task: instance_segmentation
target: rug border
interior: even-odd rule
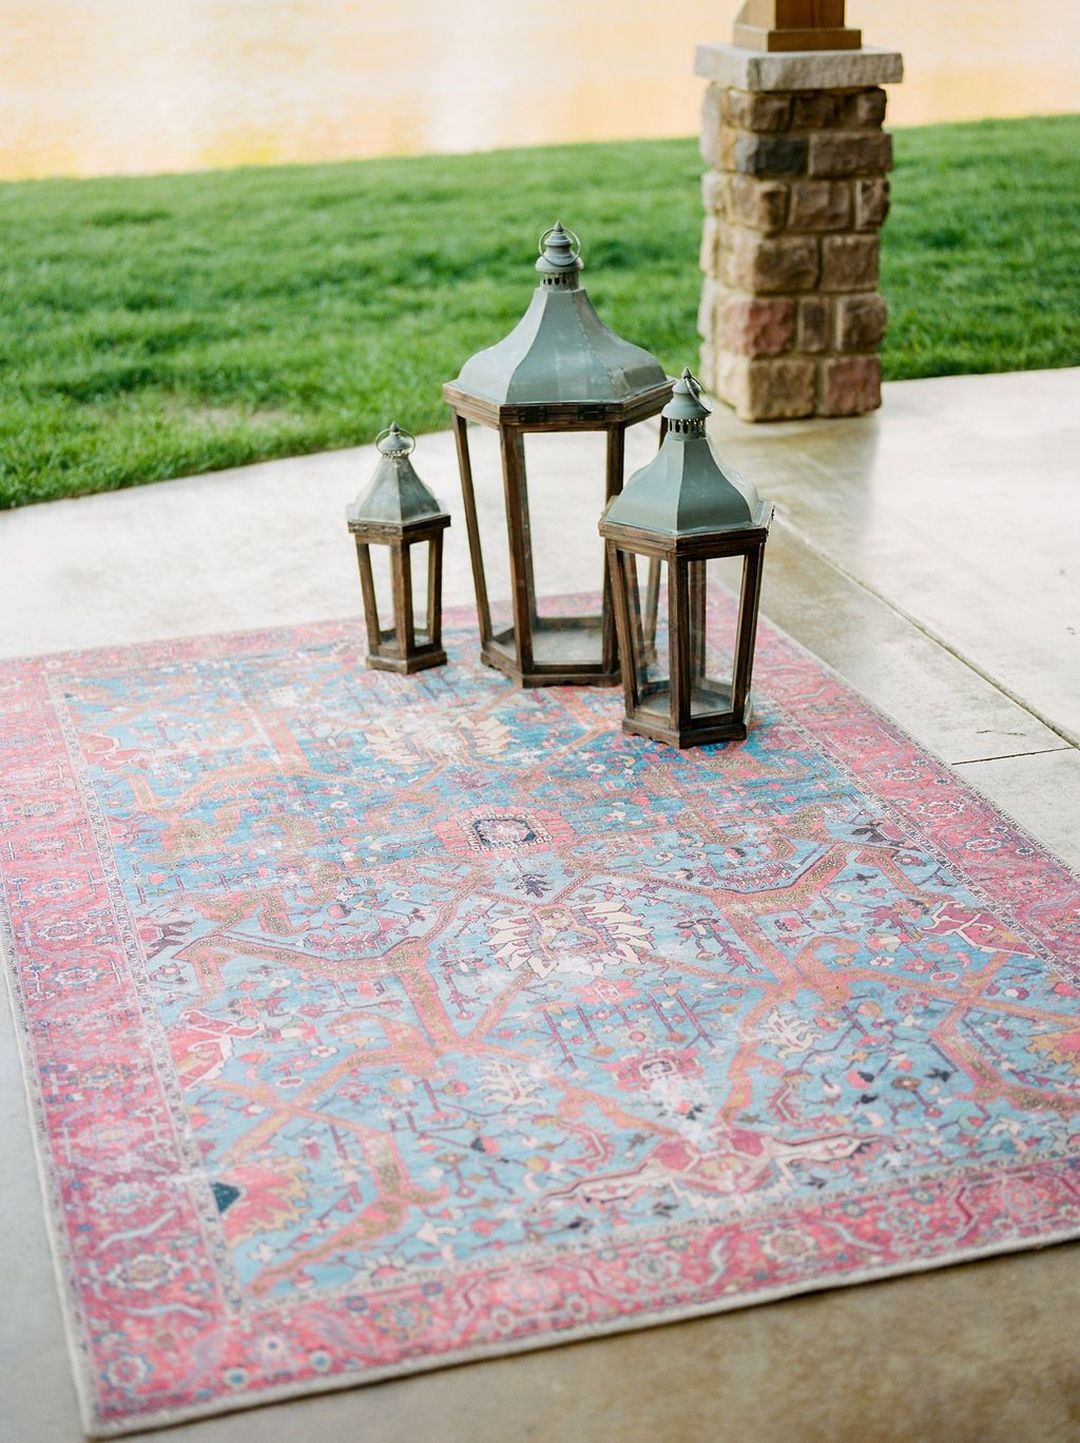
[[[766,1289],[749,1296],[717,1299],[654,1312],[644,1319],[627,1317],[576,1325],[558,1332],[481,1344],[420,1359],[413,1357],[379,1367],[339,1373],[331,1377],[246,1391],[237,1397],[151,1412],[117,1423],[96,1420],[90,1392],[90,1372],[79,1335],[84,1319],[71,1283],[68,1250],[57,1226],[61,1210],[53,1205],[52,1172],[42,1114],[40,1080],[32,1063],[27,1015],[19,991],[6,891],[0,875],[0,960],[5,976],[37,1170],[37,1180],[68,1354],[83,1432],[91,1439],[123,1437],[187,1422],[248,1411],[281,1402],[348,1391],[365,1385],[501,1357],[518,1355],[745,1309],[795,1297],[932,1271],[992,1257],[1039,1250],[1080,1238],[1080,1225],[1048,1234],[952,1251],[933,1258],[865,1268],[826,1281],[806,1280]],[[1,659],[0,668],[38,666],[46,676],[80,657],[121,658],[174,646],[195,653],[184,660],[217,660],[206,643],[224,648],[241,640],[251,645],[300,632],[309,636],[348,624],[354,617],[346,616],[295,624],[206,633],[119,645],[94,646]],[[850,693],[881,723],[937,769],[1003,819],[1043,857],[1080,882],[1080,871],[1038,838],[884,711],[831,665],[766,616],[766,624],[778,640]],[[444,615],[446,630],[474,621],[471,607],[453,608]],[[774,703],[791,723],[789,703],[776,695]],[[965,876],[965,883],[980,891],[979,884]]]
[[[876,717],[905,741],[920,755],[948,775],[950,779],[975,795],[989,808],[1008,822],[1013,829],[1032,846],[1033,850],[1058,864],[1073,881],[1080,883],[1080,863],[1074,864],[1044,841],[1038,838],[1022,823],[972,781],[968,780],[956,767],[972,765],[983,761],[1008,760],[1012,757],[973,758],[961,763],[951,763],[935,753],[903,724],[884,711],[857,686],[849,680],[832,664],[817,655],[778,624],[763,616],[765,623],[780,639],[854,695]],[[1002,691],[995,681],[987,680],[987,684],[997,691]],[[1023,752],[1015,756],[1039,755],[1043,752]],[[1053,751],[1071,749],[1069,744],[1063,748],[1047,749]],[[796,721],[794,725],[805,731],[803,724]],[[979,886],[968,879],[970,886]],[[840,763],[848,770],[847,763]],[[1016,703],[1023,711],[1027,709]]]
[[[248,1411],[280,1402],[344,1392],[405,1376],[419,1375],[496,1358],[546,1350],[733,1312],[809,1294],[834,1292],[845,1288],[910,1275],[919,1275],[966,1263],[1026,1252],[1034,1252],[1080,1239],[1080,1226],[1032,1242],[998,1245],[946,1255],[914,1266],[906,1263],[862,1270],[835,1282],[799,1283],[779,1287],[747,1298],[723,1300],[663,1311],[649,1316],[648,1320],[621,1319],[611,1324],[584,1324],[552,1334],[481,1345],[422,1360],[412,1359],[359,1373],[342,1373],[313,1384],[288,1385],[247,1393],[230,1406],[208,1404],[144,1415],[135,1426],[122,1425],[87,1428],[87,1437],[97,1439],[131,1436],[146,1429],[164,1429],[175,1424]]]
[[[0,965],[3,970],[27,1112],[26,1122],[36,1165],[37,1182],[55,1289],[81,1423],[88,1438],[113,1436],[95,1431],[89,1385],[89,1371],[84,1358],[80,1335],[82,1316],[74,1289],[71,1285],[68,1251],[58,1224],[63,1210],[54,1204],[53,1171],[46,1153],[47,1134],[42,1115],[40,1079],[32,1062],[27,1016],[19,990],[19,980],[11,938],[11,924],[3,875],[0,871]]]

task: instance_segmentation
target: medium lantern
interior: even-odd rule
[[[662,413],[668,427],[656,458],[630,478],[625,490],[608,505],[600,522],[614,595],[625,696],[624,730],[681,747],[746,736],[750,713],[750,688],[765,543],[773,511],[772,503],[758,498],[752,484],[722,466],[706,434],[707,409],[697,382],[686,369]],[[725,611],[710,599],[720,566],[727,558],[742,558],[741,589],[733,642],[725,644],[722,623]]]
[[[610,590],[601,554],[596,557],[602,605],[598,615],[563,616],[539,610],[524,440],[526,433],[595,431],[607,434],[603,498],[585,474],[580,479],[582,514],[558,516],[560,526],[592,529],[603,502],[618,494],[623,485],[625,433],[629,425],[655,415],[670,397],[672,382],[650,353],[625,341],[602,324],[578,278],[582,268],[577,237],[557,223],[540,238],[539,283],[524,317],[502,341],[467,360],[457,379],[444,385],[443,394],[453,411],[480,630],[482,660],[526,687],[572,683],[610,685],[619,681],[618,654]],[[498,431],[502,471],[502,501],[496,505],[507,530],[510,614],[492,625],[491,577],[485,566],[469,441],[469,421]]]
[[[381,457],[368,487],[346,510],[348,529],[355,536],[369,645],[368,667],[408,674],[447,662],[441,641],[442,536],[451,519],[413,468],[410,458],[416,439],[393,423],[375,439]],[[392,612],[393,626],[382,625],[372,547],[387,547],[388,562],[382,607]]]

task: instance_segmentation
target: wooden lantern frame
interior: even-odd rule
[[[729,531],[668,537],[639,528],[602,522],[621,653],[625,704],[623,730],[681,748],[746,737],[752,712],[750,697],[765,547],[770,527],[765,525]],[[703,672],[707,606],[706,562],[732,557],[743,557],[732,678],[721,685],[716,710],[692,712],[691,682],[695,669]],[[655,653],[661,562],[668,564],[668,675],[665,681],[650,685],[643,680],[639,663]],[[626,557],[645,557],[649,563],[645,615],[641,614],[637,590],[626,585]],[[667,693],[666,715],[646,703]],[[692,634],[702,650],[696,658],[691,655]]]
[[[367,667],[406,675],[447,663],[441,637],[443,537],[451,518],[444,514],[401,525],[349,519],[349,530],[355,537],[369,649]],[[411,549],[426,544],[428,548],[426,640],[418,642],[413,603]],[[393,626],[384,627],[380,618],[370,548],[373,544],[388,546],[390,555]]]
[[[407,675],[447,662],[441,639],[443,534],[452,520],[412,467],[410,457],[415,447],[415,437],[399,428],[395,420],[375,438],[380,460],[368,486],[346,510],[347,525],[356,545],[369,647],[368,667]],[[380,617],[371,552],[372,545],[387,546],[389,553],[393,625],[385,628]],[[418,640],[413,598],[412,548],[428,546],[425,640]]]
[[[538,615],[530,530],[524,438],[527,433],[603,432],[606,436],[604,504],[620,493],[624,482],[626,429],[659,413],[672,396],[670,379],[621,401],[506,404],[480,398],[449,382],[442,392],[454,414],[456,442],[475,592],[483,661],[526,688],[562,684],[617,685],[621,676],[609,571],[604,567],[600,615],[550,618]],[[493,629],[478,519],[467,423],[474,422],[498,431],[510,566],[512,625]],[[537,640],[574,632],[596,633],[596,660],[592,661],[540,658]]]

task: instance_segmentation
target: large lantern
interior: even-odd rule
[[[347,523],[356,543],[369,646],[368,667],[408,674],[447,662],[441,639],[442,536],[451,519],[413,468],[410,458],[416,439],[393,423],[375,439],[381,457],[369,485],[346,510]],[[384,568],[377,574],[373,550],[383,547]],[[389,612],[393,625],[383,625]]]
[[[656,458],[632,476],[623,492],[608,505],[598,528],[605,539],[620,644],[625,698],[624,730],[681,747],[746,736],[750,713],[750,689],[765,542],[773,512],[772,503],[758,498],[751,483],[722,467],[706,434],[707,409],[696,381],[686,369],[663,413],[668,428]],[[724,637],[725,608],[715,595],[721,571],[734,558],[742,561],[739,604],[733,639]]]
[[[672,383],[652,355],[615,335],[600,320],[578,278],[582,268],[577,238],[558,223],[541,237],[540,283],[523,318],[504,340],[467,360],[457,379],[442,390],[453,411],[480,630],[482,660],[527,687],[571,683],[614,685],[620,676],[610,591],[601,553],[597,547],[595,579],[581,588],[590,592],[601,586],[601,614],[562,616],[538,595],[533,545],[539,485],[530,510],[524,439],[528,432],[605,432],[606,460],[603,496],[586,475],[574,478],[573,514],[558,515],[558,526],[591,535],[603,502],[618,494],[623,484],[626,427],[656,414],[670,397]],[[507,530],[509,606],[493,623],[492,554],[485,560],[469,439],[469,421],[497,430],[501,455],[502,496],[492,507]]]

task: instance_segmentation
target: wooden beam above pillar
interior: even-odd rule
[[[742,48],[769,51],[848,50],[861,48],[861,30],[845,26],[845,0],[747,0],[734,23],[734,43]]]

